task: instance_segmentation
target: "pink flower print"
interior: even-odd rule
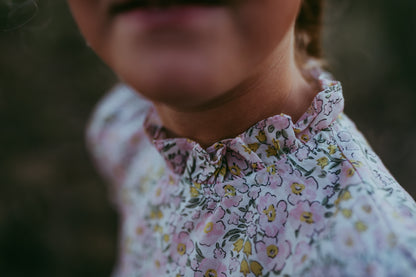
[[[254,180],[256,185],[259,186],[269,186],[270,184],[270,174],[267,172],[262,171],[257,173]]]
[[[219,259],[224,259],[226,255],[226,252],[221,248],[216,248],[214,251],[214,258]]]
[[[197,269],[199,265],[197,260],[196,259],[192,259],[191,262],[191,269],[194,269],[192,270],[197,271]]]
[[[318,184],[315,179],[311,176],[305,179],[300,176],[301,174],[297,171],[294,172],[299,173],[292,176],[290,176],[294,178],[287,178],[289,179],[286,184],[286,190],[288,195],[288,202],[293,205],[302,200],[308,200],[312,201],[316,199],[316,192],[318,188]]]
[[[261,188],[259,187],[253,187],[248,194],[250,198],[255,199],[257,199],[259,196],[259,192],[260,194]]]
[[[339,228],[338,232],[336,232],[336,235],[334,243],[334,247],[343,254],[349,255],[358,254],[359,251],[363,251],[362,247],[363,243],[362,242],[359,234],[354,228],[350,227],[346,227],[342,228]]]
[[[295,209],[291,210],[289,216],[289,220],[292,226],[297,230],[299,230],[299,234],[307,236],[311,236],[315,232],[319,232],[323,230],[325,226],[324,219],[324,209],[318,201],[312,202],[312,203],[306,200],[297,203]]]
[[[209,199],[207,204],[207,208],[205,209],[210,210],[211,210],[211,211],[215,209],[217,206],[217,204],[213,199]]]
[[[243,196],[239,194],[237,190],[233,185],[229,184],[226,183],[225,185],[220,183],[215,186],[215,191],[222,199],[222,204],[225,208],[236,207],[237,207],[242,200]]]
[[[246,171],[249,167],[244,157],[238,153],[233,151],[227,153],[227,158],[226,160],[229,173],[234,177],[238,177],[242,175],[242,173]]]
[[[228,222],[228,224],[238,225],[239,220],[240,216],[236,213],[232,213],[229,217]]]
[[[254,213],[250,211],[248,212],[244,215],[244,218],[248,224],[249,223],[252,222],[254,218]]]
[[[199,219],[200,217],[200,215],[201,211],[199,210],[195,210],[193,214],[192,215],[192,219],[195,220]]]
[[[140,220],[140,221],[135,227],[134,233],[139,240],[140,241],[146,241],[152,233],[151,229],[149,229],[144,220]]]
[[[231,258],[231,260],[229,264],[229,269],[232,273],[233,272],[237,271],[240,267],[240,261],[236,258]]]
[[[304,145],[305,146],[300,147],[296,152],[295,155],[298,160],[301,161],[305,160],[309,155],[310,152],[309,147],[308,147]]]
[[[282,177],[276,174],[276,175],[271,176],[270,181],[270,185],[268,187],[273,190],[275,190],[282,185],[283,181]]]
[[[207,258],[202,260],[199,266],[199,271],[195,273],[195,277],[226,277],[227,275],[226,276],[227,267],[222,263],[220,259],[217,259]]]
[[[166,270],[167,258],[164,254],[160,249],[159,249],[155,251],[153,257],[153,263],[150,267],[146,275],[144,276],[159,276],[164,275]]]
[[[308,261],[311,257],[311,247],[308,242],[302,241],[298,243],[295,248],[295,252],[292,258],[293,258],[293,268],[295,269],[300,267]]]
[[[278,202],[277,197],[268,193],[266,195],[259,198],[258,205],[258,210],[260,215],[259,224],[260,229],[262,229],[268,237],[275,237],[279,230],[282,230],[287,219],[288,214],[287,210],[287,206],[286,202],[282,200]]]
[[[189,239],[189,234],[185,232],[180,232],[179,234],[175,234],[172,239],[172,243],[170,247],[170,255],[173,261],[175,261],[178,265],[183,266],[185,266],[190,253],[194,250],[194,246],[193,241]]]
[[[269,238],[265,237],[262,241],[257,242],[255,246],[259,261],[263,265],[264,265],[267,270],[273,270],[278,271],[282,269],[285,265],[286,260],[290,254],[290,246],[288,241],[278,242],[276,238]]]
[[[204,190],[204,195],[209,196],[213,195],[212,194],[212,192],[210,188],[206,188],[202,189]]]
[[[167,190],[166,192],[167,187],[165,187],[165,185],[160,184],[156,187],[155,188],[154,193],[152,198],[151,199],[151,203],[154,205],[158,205],[163,204],[166,198]]]
[[[283,159],[278,160],[275,164],[276,164],[277,172],[279,175],[283,175],[292,174],[294,170],[292,166],[289,163],[286,157],[281,158]]]
[[[346,276],[345,271],[340,264],[332,263],[328,263],[330,264],[325,264],[321,265],[321,264],[313,266],[307,271],[305,276],[312,277],[320,277],[324,276],[339,277]],[[365,276],[367,275],[360,274],[356,268],[354,268],[354,273],[355,271],[357,275],[354,276]]]
[[[341,172],[339,176],[340,178],[340,183],[345,184],[350,184],[356,181],[354,180],[357,180],[358,182],[359,177],[357,173],[356,174],[356,169],[350,164],[346,162],[342,163]]]
[[[253,238],[255,234],[256,236],[257,232],[257,225],[253,223],[251,224],[247,227],[247,235],[251,238]]]
[[[328,197],[329,198],[331,198],[335,193],[334,187],[331,185],[327,185],[329,186],[326,186],[323,190],[324,195]]]
[[[291,123],[291,119],[288,117],[284,115],[279,115],[281,116],[275,116],[270,119],[270,121],[268,121],[268,124],[272,125],[275,129],[280,130],[286,129],[290,127]]]
[[[191,221],[187,221],[184,225],[184,229],[189,232],[191,232],[194,228],[194,223]]]
[[[225,213],[223,209],[220,207],[213,212],[209,212],[203,215],[200,222],[196,225],[196,236],[198,236],[198,241],[203,245],[210,246],[218,241],[218,240],[225,232],[225,226],[222,220]]]
[[[340,179],[338,175],[336,173],[332,172],[328,172],[327,176],[325,177],[333,184],[334,184],[338,183],[339,179]]]

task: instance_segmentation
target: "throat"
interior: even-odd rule
[[[320,91],[316,84],[307,82],[303,78],[283,87],[275,87],[272,89],[263,82],[258,84],[249,91],[222,102],[219,106],[210,104],[209,108],[194,109],[191,111],[178,110],[163,104],[155,104],[156,109],[164,125],[168,131],[167,134],[170,137],[184,137],[198,142],[203,148],[207,148],[215,143],[228,138],[234,138],[239,135],[258,122],[269,117],[283,113],[291,116],[294,123],[303,115],[310,106],[315,95]]]

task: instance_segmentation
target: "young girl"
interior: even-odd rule
[[[319,67],[322,0],[190,0],[186,1],[152,0],[68,0],[76,20],[88,43],[128,86],[120,85],[101,101],[91,121],[88,132],[89,145],[102,172],[113,184],[113,195],[122,217],[121,226],[120,259],[114,276],[414,276],[416,269],[416,205],[412,198],[399,186],[352,123],[343,113],[343,99],[341,85]]]

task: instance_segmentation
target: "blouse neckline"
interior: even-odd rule
[[[258,122],[236,137],[222,140],[205,149],[198,142],[185,138],[169,138],[165,129],[153,106],[149,110],[144,125],[146,133],[166,162],[168,167],[176,174],[183,175],[190,181],[198,183],[216,183],[243,177],[249,174],[263,169],[277,162],[281,156],[291,153],[308,143],[310,138],[320,131],[329,127],[343,111],[344,103],[341,83],[334,80],[328,72],[320,72],[316,75],[322,89],[316,96],[307,110],[295,124],[289,115],[283,114],[272,116]],[[245,166],[240,166],[241,162]]]

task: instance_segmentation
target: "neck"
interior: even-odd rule
[[[200,143],[202,147],[207,147],[225,138],[232,138],[240,134],[259,121],[266,118],[277,114],[284,113],[291,116],[294,121],[298,120],[310,105],[313,98],[318,91],[318,87],[307,82],[300,71],[296,63],[293,51],[282,51],[277,49],[268,60],[272,61],[260,66],[256,73],[231,91],[227,92],[223,97],[192,110],[182,110],[159,103],[154,104],[164,125],[170,132],[169,136],[187,137]],[[293,46],[293,36],[287,42]],[[294,47],[280,47],[284,49],[294,49]]]

